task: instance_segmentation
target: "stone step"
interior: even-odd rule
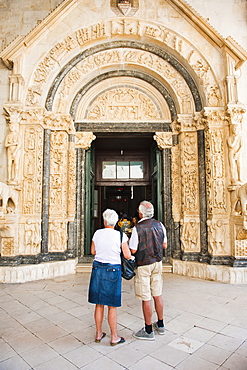
[[[76,267],[76,273],[90,273],[91,271],[92,263],[86,262],[82,262],[84,263],[78,263]],[[172,273],[172,265],[169,263],[163,263],[163,273]]]

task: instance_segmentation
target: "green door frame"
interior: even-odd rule
[[[93,216],[94,208],[94,194],[95,172],[95,154],[94,145],[92,144],[90,148],[86,151],[85,160],[85,208],[84,231],[85,235],[84,242],[84,255],[89,255],[90,251],[91,241],[94,229],[94,214]]]
[[[155,210],[155,216],[159,221],[163,222],[163,197],[162,170],[162,153],[160,149],[158,148],[156,143],[153,143],[151,150],[151,173],[152,195],[152,202],[154,206]]]

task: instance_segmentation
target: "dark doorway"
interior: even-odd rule
[[[127,214],[128,218],[131,219],[138,216],[137,210],[139,203],[143,200],[147,198],[148,187],[146,186],[103,186],[99,188],[99,194],[100,198],[99,201],[100,207],[100,212],[99,216],[101,216],[104,210],[108,208],[113,209],[120,215],[123,214]],[[102,226],[102,217],[99,217],[97,224],[95,224],[95,227],[98,228]]]
[[[88,210],[85,219],[85,244],[84,249],[85,255],[90,254],[90,248],[91,238],[94,231],[103,226],[102,215],[103,211],[108,208],[114,209],[119,214],[126,213],[130,219],[138,215],[137,210],[139,203],[143,200],[149,200],[153,202],[156,210],[160,208],[163,202],[162,197],[162,189],[157,185],[159,184],[157,175],[161,170],[162,165],[157,156],[156,152],[161,154],[156,144],[153,139],[153,133],[139,134],[118,134],[98,133],[97,138],[89,151],[91,154],[86,163],[86,174],[91,173],[86,178],[88,178],[86,190],[86,204],[85,209]]]

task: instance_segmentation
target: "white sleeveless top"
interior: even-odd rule
[[[114,229],[108,228],[103,228],[105,229],[100,229],[95,232],[92,239],[95,245],[96,254],[95,257],[95,261],[104,263],[117,264],[121,264],[121,260],[120,255],[121,251],[120,244],[120,232]],[[122,244],[128,241],[127,235],[123,233]]]

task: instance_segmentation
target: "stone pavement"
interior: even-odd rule
[[[120,369],[143,370],[147,369],[208,370],[220,369],[247,370],[247,285],[230,285],[169,274],[164,274],[164,285],[163,292],[165,307],[166,334],[162,336],[157,335],[154,342],[139,340],[132,337],[132,332],[140,329],[143,325],[141,302],[134,298],[133,282],[123,281],[123,305],[118,310],[119,335],[126,337],[126,343],[114,347],[110,346],[109,328],[105,320],[104,326],[107,336],[100,344],[94,342],[95,330],[93,314],[94,306],[86,302],[89,277],[89,273],[79,274],[47,280],[18,284],[0,284],[0,370],[26,370],[30,369],[41,370],[108,369]]]

